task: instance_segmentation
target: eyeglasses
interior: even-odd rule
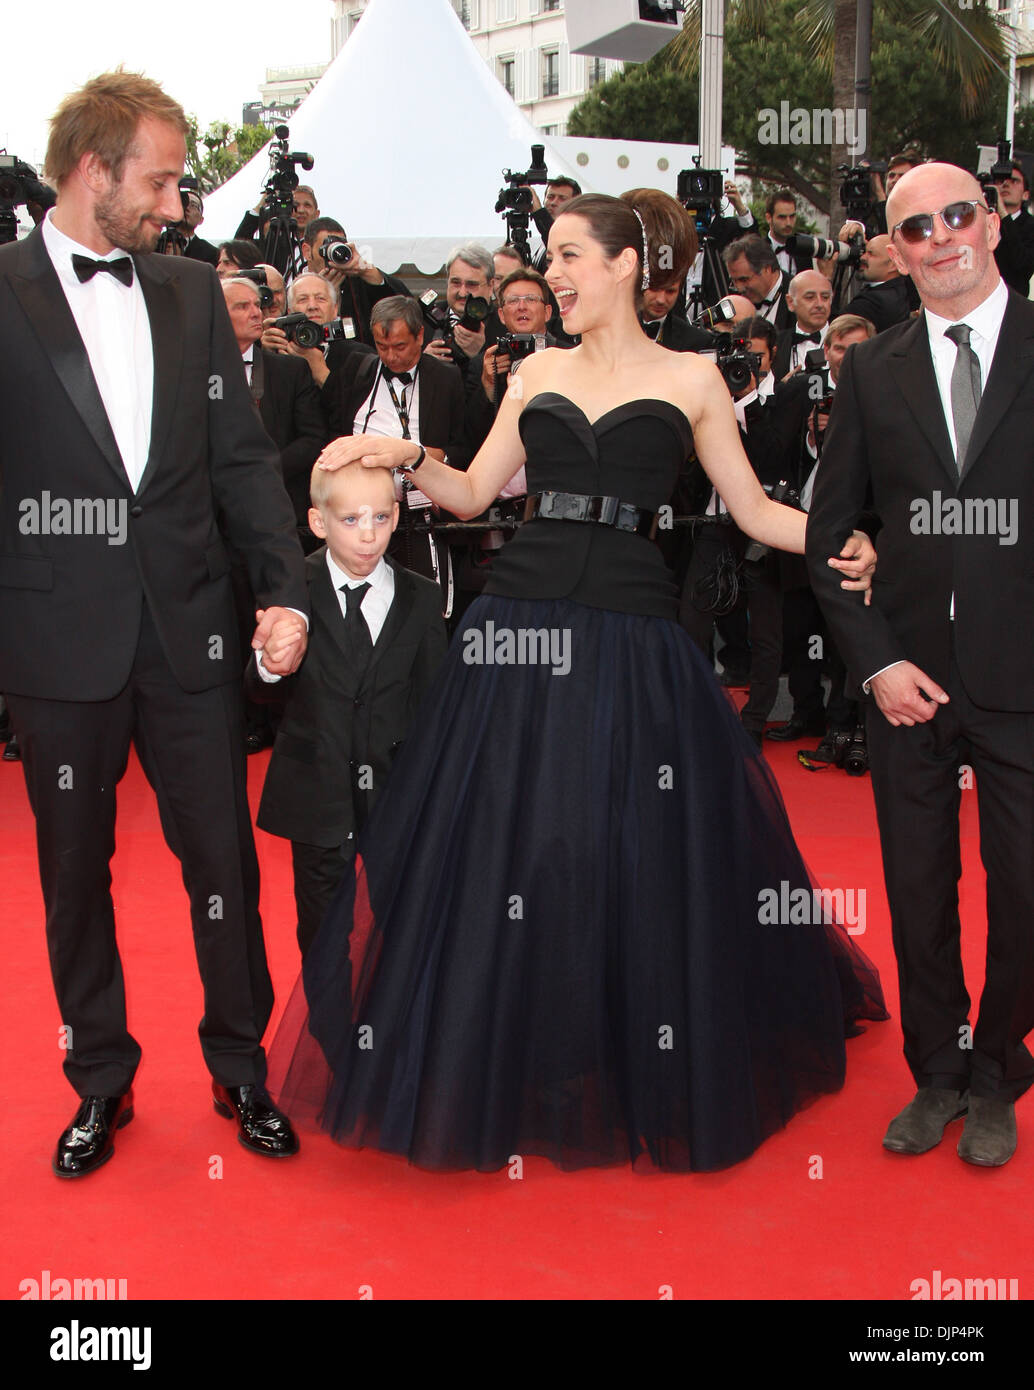
[[[968,229],[974,222],[977,208],[989,213],[988,207],[978,200],[965,200],[949,204],[937,213],[915,214],[901,221],[891,229],[891,235],[900,231],[902,240],[911,244],[917,244],[932,237],[935,216],[939,216],[945,227],[950,231],[959,231]]]
[[[540,296],[528,294],[525,295],[511,296],[502,302],[502,307],[514,307],[523,304],[540,304],[545,302]]]

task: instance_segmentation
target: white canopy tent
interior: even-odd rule
[[[595,188],[568,164],[526,118],[477,53],[448,0],[371,0],[359,26],[290,122],[290,149],[312,153],[315,167],[299,179],[315,188],[322,214],[338,218],[366,256],[389,274],[410,263],[429,276],[439,270],[452,246],[472,239],[492,248],[505,240],[505,222],[494,210],[504,167],[519,171],[529,168],[531,144],[544,144],[550,175],[575,175],[585,191]],[[244,212],[258,203],[268,173],[269,153],[265,149],[206,199],[202,234],[215,243],[232,237]]]

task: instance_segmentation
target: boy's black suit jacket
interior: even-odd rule
[[[410,731],[414,715],[445,654],[447,644],[439,586],[386,560],[395,577],[395,597],[365,670],[357,668],[327,564],[325,545],[306,559],[312,622],[306,656],[298,672],[278,683],[263,683],[252,659],[245,681],[250,697],[285,703],[260,803],[257,824],[265,831],[307,844],[331,848],[347,843],[361,825],[383,787],[396,751]]]

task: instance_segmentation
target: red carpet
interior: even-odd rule
[[[130,1299],[341,1298],[605,1299],[713,1298],[908,1300],[912,1280],[942,1277],[1018,1279],[1020,1299],[1034,1291],[1034,1222],[1029,1195],[1034,1157],[1034,1108],[1019,1106],[1020,1150],[1005,1169],[984,1171],[961,1163],[954,1151],[958,1126],[936,1151],[912,1161],[886,1154],[879,1143],[887,1122],[911,1094],[896,1018],[895,977],[869,780],[801,770],[790,748],[768,746],[803,853],[822,885],[866,890],[866,931],[860,942],[881,969],[893,1018],[850,1044],[846,1089],[814,1105],[740,1167],[714,1175],[638,1176],[627,1168],[563,1174],[543,1160],[526,1160],[523,1175],[430,1175],[377,1152],[350,1153],[307,1133],[300,1157],[277,1163],[248,1154],[236,1144],[234,1127],[213,1112],[195,1030],[202,1007],[179,868],[163,844],[153,799],[135,760],[121,787],[114,883],[132,1029],[145,1053],[136,1084],[136,1120],[120,1134],[114,1160],[83,1183],[60,1183],[49,1170],[52,1146],[76,1105],[60,1070],[59,1019],[47,969],[32,827],[20,766],[0,763],[0,860],[7,995],[0,1042],[9,1064],[1,1179],[6,1200],[2,1296],[20,1299],[24,1280],[125,1278]],[[297,970],[288,844],[259,833],[264,921],[278,1002],[286,1000]],[[981,988],[984,937],[983,878],[977,847],[975,793],[964,795],[963,951],[972,996]],[[264,756],[249,761],[253,804],[266,767]]]

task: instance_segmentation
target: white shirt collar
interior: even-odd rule
[[[373,571],[363,580],[353,578],[344,572],[334,561],[328,548],[326,552],[326,563],[335,591],[340,590],[342,585],[353,587],[368,582],[373,590],[385,593],[389,585],[393,586],[385,559],[381,557]]]
[[[81,255],[96,261],[113,261],[129,256],[129,252],[117,248],[101,257],[91,249],[75,241],[60,230],[54,223],[52,209],[47,212],[41,228],[41,232],[48,252],[58,274],[65,280],[77,285],[81,283],[72,266],[72,255]]]
[[[924,306],[924,313],[931,345],[944,336],[947,329],[956,323],[965,322],[975,334],[987,340],[997,336],[1008,301],[1008,287],[1000,278],[995,288],[980,305],[960,318],[952,319],[937,315]]]

